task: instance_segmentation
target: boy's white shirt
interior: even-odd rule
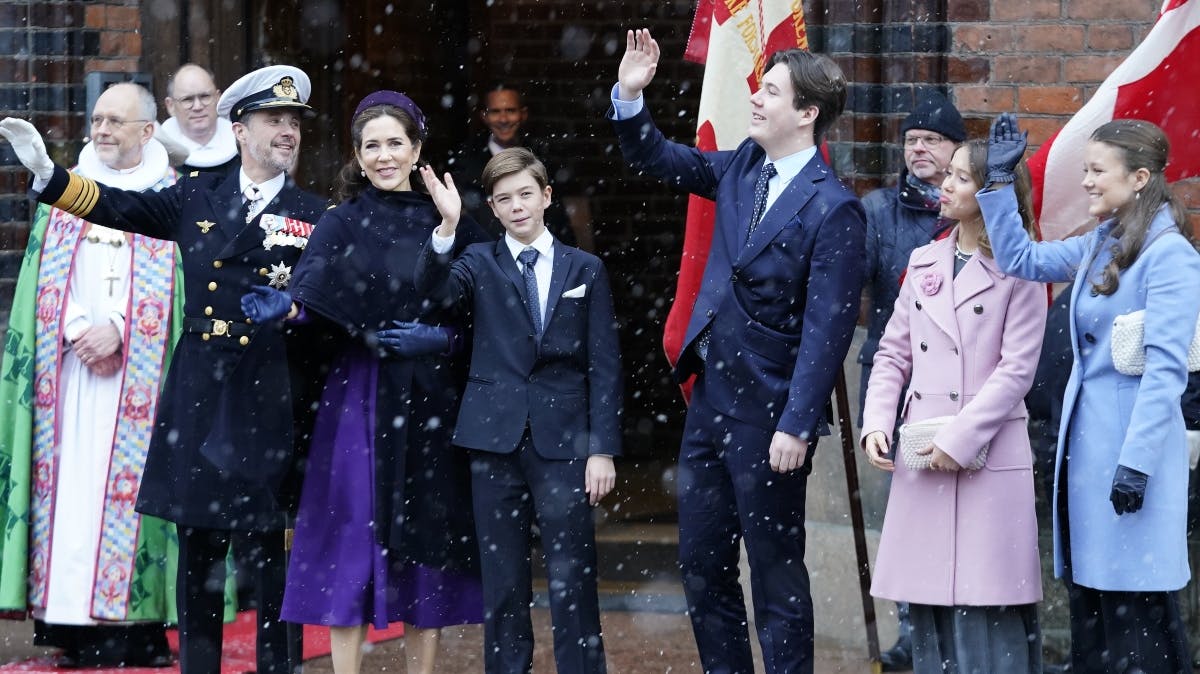
[[[542,234],[528,245],[521,243],[506,233],[503,239],[520,271],[522,266],[516,257],[525,249],[531,247],[538,251],[539,255],[534,265],[534,270],[538,286],[540,316],[545,317],[549,296],[549,288],[553,266],[554,244],[555,240],[548,230],[543,230]],[[435,253],[444,254],[452,250],[455,239],[455,233],[448,237],[439,235],[435,228],[431,237],[431,244]]]

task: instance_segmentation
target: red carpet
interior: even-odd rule
[[[255,656],[255,611],[246,611],[238,614],[235,622],[225,625],[223,641],[222,674],[242,674],[256,669]],[[54,657],[43,657],[1,665],[0,672],[51,673],[76,672],[126,674],[168,674],[179,671],[178,665],[168,668],[61,669],[54,666]],[[330,651],[328,628],[319,626],[304,626],[304,661],[328,655]],[[367,638],[372,643],[397,638],[403,636],[403,626],[398,623],[381,632],[370,627]],[[170,629],[167,633],[172,650],[178,652],[178,633]]]

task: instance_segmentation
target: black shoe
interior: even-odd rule
[[[902,638],[890,649],[880,654],[880,660],[882,667],[882,671],[889,672],[912,671],[912,659],[911,644],[909,640]]]

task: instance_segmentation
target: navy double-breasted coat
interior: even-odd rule
[[[269,283],[283,287],[302,250],[296,243],[268,245],[261,223],[267,213],[314,224],[328,205],[324,199],[299,189],[289,176],[279,194],[251,222],[245,222],[238,172],[223,175],[191,173],[170,189],[141,193],[102,186],[58,169],[38,198],[98,224],[174,241],[179,245],[185,278],[185,329],[172,358],[160,402],[136,510],[186,526],[234,530],[283,529],[295,486],[296,429],[293,403],[305,378],[291,375],[282,324],[250,325],[240,307],[240,298],[253,285]],[[294,349],[292,370],[304,356],[302,346]]]

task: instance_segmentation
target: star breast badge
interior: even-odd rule
[[[216,223],[205,219],[206,220],[197,221],[196,224],[201,230],[202,234],[207,234],[209,231]]]
[[[278,289],[282,290],[286,288],[290,282],[292,275],[292,267],[285,265],[282,261],[277,264],[272,264],[268,275],[269,281],[269,285]]]

